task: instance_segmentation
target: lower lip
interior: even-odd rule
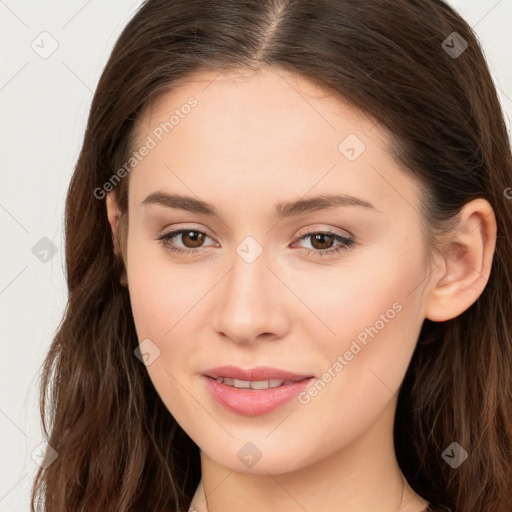
[[[260,390],[240,389],[217,382],[217,380],[207,376],[203,376],[207,388],[218,403],[228,410],[236,413],[248,416],[256,416],[268,413],[282,406],[294,398],[296,395],[305,390],[315,377],[309,378],[286,385]]]

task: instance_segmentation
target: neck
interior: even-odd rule
[[[422,512],[428,503],[410,488],[397,463],[393,442],[394,401],[390,406],[366,432],[349,445],[311,465],[291,472],[275,474],[268,470],[263,473],[244,473],[233,471],[218,464],[201,451],[202,478],[191,504],[191,512],[259,512],[263,508],[285,512],[304,510],[311,512],[324,512],[328,510],[342,510],[348,512]]]

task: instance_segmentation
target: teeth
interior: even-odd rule
[[[260,381],[249,381],[227,378],[216,378],[217,382],[240,389],[253,389],[258,390],[278,387],[282,385],[285,381],[277,379],[272,379]]]
[[[258,381],[254,381],[250,382],[250,387],[253,389],[262,389],[273,388],[278,387],[282,385],[284,381],[277,379],[269,379],[271,380]]]

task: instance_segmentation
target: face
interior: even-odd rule
[[[236,471],[250,471],[241,458],[256,448],[262,457],[251,472],[276,474],[299,469],[327,457],[350,445],[395,403],[396,396],[415,347],[425,313],[429,268],[422,236],[422,220],[419,212],[420,186],[402,171],[387,149],[387,134],[375,122],[311,83],[279,69],[257,73],[223,74],[203,73],[157,100],[141,121],[135,150],[150,148],[130,172],[127,277],[137,335],[149,355],[147,371],[168,410],[204,453],[221,465]],[[229,364],[244,369],[272,367],[312,378],[270,390],[236,390],[224,383],[216,387],[226,404],[218,402],[211,390],[214,380],[203,375],[210,369]],[[193,200],[208,203],[215,214],[204,208],[192,208]],[[191,197],[179,205],[163,195]],[[353,201],[327,200],[328,196],[351,196]],[[307,203],[321,195],[326,200]],[[285,206],[301,201],[295,208]]]

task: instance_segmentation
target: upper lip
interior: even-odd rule
[[[216,379],[217,378],[229,378],[247,381],[261,381],[273,379],[288,381],[297,381],[312,377],[310,374],[300,374],[277,368],[267,367],[262,366],[245,369],[230,365],[210,369],[203,372],[203,375]]]

